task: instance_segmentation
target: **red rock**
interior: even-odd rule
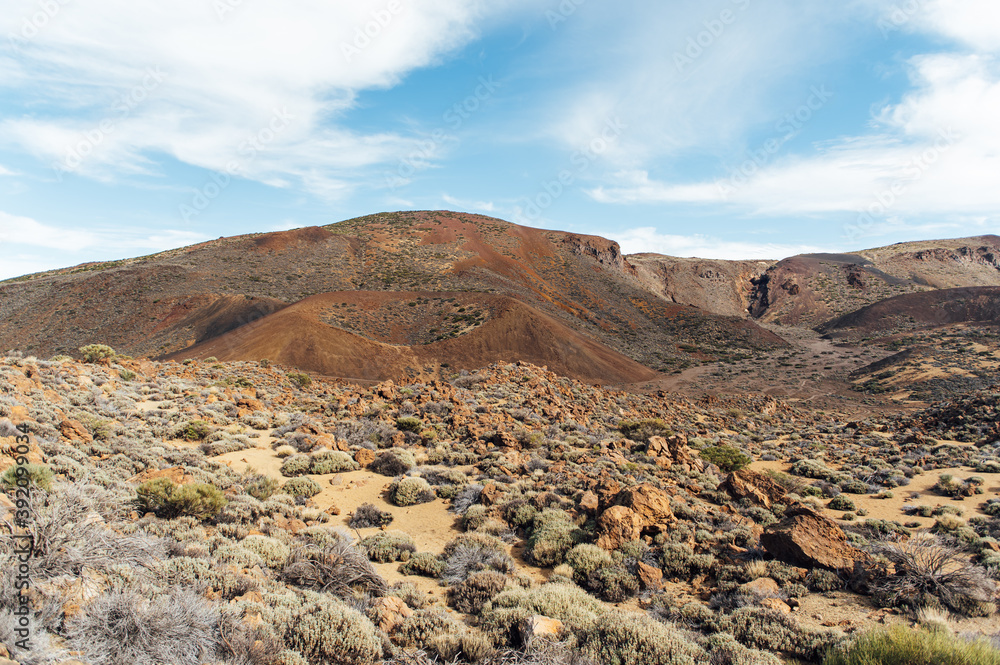
[[[663,573],[661,569],[644,563],[640,561],[637,566],[638,577],[643,589],[652,590],[659,590],[663,588]]]
[[[93,442],[93,437],[85,426],[77,421],[68,419],[62,421],[59,426],[61,434],[66,438],[73,441]]]
[[[624,506],[613,506],[603,512],[597,519],[597,531],[598,537],[596,543],[599,547],[609,551],[617,549],[623,544],[639,538],[642,530],[642,520],[633,510]]]
[[[557,639],[564,631],[564,623],[558,620],[539,615],[534,615],[522,621],[518,627],[519,633],[521,637],[522,643],[527,644],[534,638],[545,637],[549,637]]]
[[[784,488],[767,476],[749,469],[743,469],[729,474],[719,488],[737,500],[746,499],[758,506],[769,508],[774,504],[784,502],[786,494]]]
[[[831,520],[801,506],[789,510],[783,520],[767,528],[761,536],[761,544],[772,556],[785,562],[811,568],[820,568],[849,573],[854,571],[856,563],[866,561],[869,557],[859,549],[849,544],[843,530]]]
[[[385,596],[372,601],[372,609],[374,616],[374,622],[384,633],[389,633],[404,620],[414,614],[413,610],[406,605],[401,599],[395,596]]]
[[[354,460],[363,468],[368,467],[377,457],[375,452],[366,448],[361,448],[355,453]]]

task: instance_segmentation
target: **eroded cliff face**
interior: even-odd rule
[[[564,245],[570,248],[573,253],[582,256],[589,256],[602,265],[616,271],[633,277],[637,276],[636,269],[624,256],[618,243],[598,236],[567,234],[562,241]]]
[[[649,254],[629,255],[626,259],[635,266],[636,275],[645,287],[668,301],[685,305],[691,305],[715,314],[746,317],[752,306],[755,284],[772,264],[765,261],[732,261],[705,259],[686,259]]]

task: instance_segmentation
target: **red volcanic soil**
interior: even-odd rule
[[[281,232],[270,233],[254,238],[253,243],[258,251],[266,251],[283,252],[294,246],[319,243],[333,237],[333,233],[326,229],[314,226]]]
[[[907,330],[970,322],[1000,322],[1000,287],[968,287],[907,294],[887,299],[845,315],[821,325],[815,329],[831,337],[879,337]]]
[[[415,323],[444,296],[460,300],[464,294],[420,292],[341,292],[316,295],[219,337],[167,356],[171,360],[214,356],[220,360],[269,360],[329,376],[372,381],[419,376],[424,368],[477,369],[495,362],[524,361],[547,367],[556,373],[593,383],[631,383],[653,379],[658,373],[576,332],[540,311],[509,297],[476,294],[475,299],[482,317],[454,336],[424,344],[394,344],[378,341],[326,323],[332,312],[350,306],[365,308],[374,315],[385,309],[387,319],[393,315],[392,307],[406,307],[411,302],[420,302],[409,309]],[[402,327],[394,335],[404,337],[409,333]]]

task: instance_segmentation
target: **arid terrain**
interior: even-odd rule
[[[625,255],[603,238],[527,228],[462,212],[386,213],[310,229],[232,238],[112,264],[85,265],[0,283],[0,518],[14,537],[0,543],[0,665],[208,664],[243,665],[392,664],[759,665],[842,662],[865,639],[899,639],[892,626],[914,627],[987,655],[1000,650],[1000,262],[1000,237],[985,236],[758,263]]]

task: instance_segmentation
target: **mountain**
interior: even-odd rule
[[[755,280],[750,298],[750,314],[758,320],[796,326],[812,327],[887,298],[908,293],[951,288],[979,286],[1000,286],[1000,236],[990,235],[962,239],[905,243],[848,254],[808,254],[787,258],[770,267]]]
[[[465,364],[506,360],[517,354],[591,380],[613,380],[644,375],[623,359],[611,360],[613,351],[656,371],[718,358],[743,357],[786,343],[742,316],[724,316],[664,298],[621,253],[617,243],[599,237],[529,228],[478,215],[428,211],[378,214],[327,226],[225,238],[141,258],[58,270],[0,283],[0,346],[43,356],[73,352],[83,344],[102,342],[130,355],[181,358],[187,349],[199,354],[207,343],[256,321],[277,317],[267,325],[286,332],[291,317],[317,311],[310,304],[283,315],[283,309],[311,297],[324,294],[400,292],[413,293],[412,317],[431,320],[440,308],[430,294],[468,294],[467,306],[480,306],[488,325],[462,328],[448,343],[420,349],[433,340],[412,340],[382,335],[378,320],[343,330],[336,321],[308,320],[314,341],[335,339],[356,350],[373,341],[401,348],[390,354],[378,346],[383,358],[398,358],[397,368],[423,359],[464,369]],[[538,326],[533,336],[499,338],[501,311],[516,312]],[[302,369],[347,371],[343,363],[361,351],[343,351],[343,361],[325,360],[317,350]],[[261,344],[241,334],[239,348],[261,350]],[[575,350],[537,341],[546,337],[575,345]],[[609,371],[615,363],[625,369]]]

